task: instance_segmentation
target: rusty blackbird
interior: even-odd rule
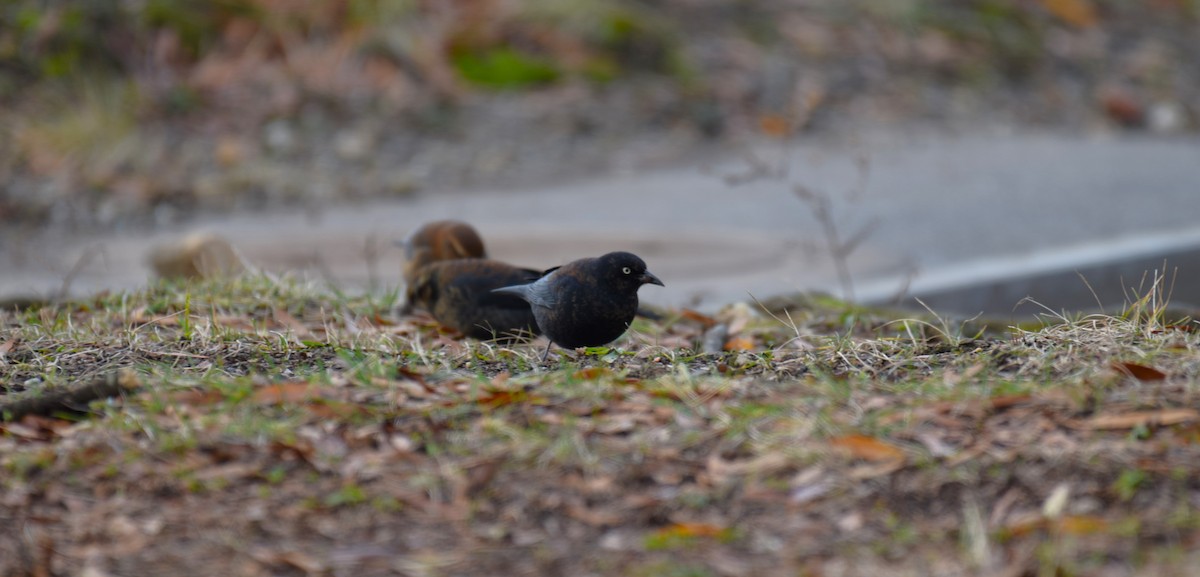
[[[507,340],[538,334],[537,324],[529,304],[516,296],[494,293],[493,289],[536,279],[541,274],[536,270],[520,268],[493,260],[477,258],[466,258],[431,262],[417,269],[406,287],[407,304],[427,310],[440,324],[454,329],[468,336],[482,340],[499,339]]]
[[[441,324],[477,339],[509,338],[520,335],[537,335],[537,326],[528,303],[512,296],[493,294],[492,289],[535,279],[542,273],[532,269],[525,269],[487,259],[483,240],[470,224],[453,220],[440,220],[427,223],[409,235],[403,242],[407,259],[403,271],[406,288],[406,302],[401,312],[407,314],[415,307],[425,309]]]
[[[495,294],[519,296],[531,305],[537,325],[550,341],[542,357],[543,361],[547,358],[552,344],[567,348],[603,345],[616,339],[625,332],[638,310],[638,289],[645,284],[664,286],[660,279],[648,271],[645,262],[636,255],[626,252],[612,252],[599,257],[580,259],[547,271],[534,282],[494,289]]]
[[[424,224],[405,239],[396,244],[404,246],[406,261],[403,271],[405,283],[412,285],[420,268],[432,262],[468,258],[486,258],[487,254],[482,239],[476,230],[469,223],[453,220],[440,220]]]

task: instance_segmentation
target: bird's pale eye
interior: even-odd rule
[[[632,272],[630,267],[623,267],[622,270],[623,273],[627,275],[631,274],[631,272]]]

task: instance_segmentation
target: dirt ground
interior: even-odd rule
[[[11,399],[31,399],[99,380],[116,387],[80,414],[80,402],[29,413],[6,401],[1,445],[0,575],[869,575],[1189,575],[1196,565],[1200,527],[1197,505],[1200,349],[1193,323],[1173,324],[1135,310],[1126,318],[1096,316],[1024,329],[975,328],[904,321],[828,301],[769,315],[742,305],[712,317],[684,311],[659,322],[639,322],[618,347],[562,352],[539,364],[540,343],[507,347],[454,339],[425,317],[395,319],[382,302],[331,300],[313,289],[261,280],[180,290],[172,287],[3,317],[2,375]]]

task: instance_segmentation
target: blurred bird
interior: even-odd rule
[[[404,240],[399,242],[405,249],[406,263],[403,271],[405,282],[412,285],[418,269],[432,262],[469,258],[486,258],[487,254],[482,239],[474,228],[469,223],[453,220],[440,220],[427,223],[412,233]]]
[[[441,220],[425,224],[403,240],[407,259],[403,272],[406,285],[406,303],[401,312],[407,315],[414,307],[426,310],[441,324],[471,337],[483,340],[538,334],[536,322],[527,303],[516,297],[491,293],[491,289],[534,280],[542,274],[537,270],[520,268],[500,262],[486,259],[486,252],[482,239],[474,228],[465,222],[450,220]]]
[[[612,252],[596,258],[580,259],[547,271],[534,282],[494,289],[494,293],[519,297],[530,304],[538,327],[551,340],[542,356],[543,361],[547,359],[552,343],[567,348],[603,345],[616,339],[625,332],[638,310],[638,289],[645,284],[664,286],[660,279],[648,271],[645,262],[635,255],[627,252]]]
[[[407,307],[418,307],[427,311],[441,324],[479,340],[506,339],[534,336],[538,333],[537,323],[528,303],[515,296],[496,293],[492,289],[535,280],[541,273],[535,270],[518,268],[501,262],[478,258],[467,258],[431,262],[414,271],[406,287]]]

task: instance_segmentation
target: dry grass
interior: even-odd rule
[[[11,398],[32,396],[123,367],[135,371],[139,391],[66,415],[27,418],[1,426],[0,575],[171,574],[355,575],[797,575],[884,574],[913,575],[1185,575],[1198,563],[1200,466],[1200,341],[1193,323],[1165,324],[1157,314],[1063,319],[1042,328],[968,338],[935,317],[898,322],[888,315],[833,303],[792,311],[780,321],[739,305],[713,318],[681,312],[660,323],[639,322],[617,347],[563,353],[548,364],[538,364],[539,343],[509,347],[452,339],[423,319],[393,319],[391,297],[334,297],[294,283],[249,279],[192,286],[165,286],[0,316],[0,377]],[[711,323],[726,323],[730,336],[722,354],[695,353]]]

